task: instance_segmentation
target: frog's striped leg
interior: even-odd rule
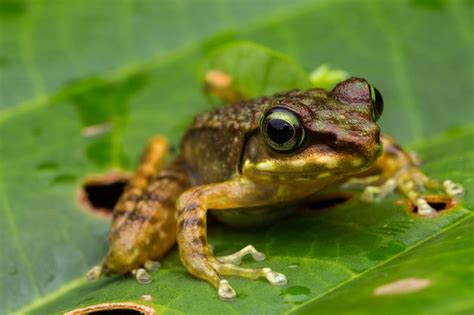
[[[140,283],[147,283],[152,280],[148,272],[157,268],[159,264],[151,259],[157,259],[174,244],[176,239],[176,212],[175,201],[182,192],[190,186],[188,175],[178,159],[160,171],[162,164],[168,148],[168,144],[165,138],[157,136],[150,141],[143,155],[139,166],[130,180],[114,210],[111,230],[109,238],[109,252],[101,264],[92,268],[87,275],[88,280],[94,280],[103,273],[123,273],[132,272]]]
[[[418,168],[419,164],[418,159],[408,152],[404,150],[390,137],[383,135],[381,139],[384,145],[384,149],[383,153],[368,173],[378,172],[379,174],[353,180],[345,184],[347,186],[354,184],[367,184],[361,197],[365,200],[369,202],[379,201],[398,188],[412,203],[418,207],[418,213],[422,215],[431,216],[437,212],[428,203],[424,194],[427,189],[443,191],[452,198],[460,197],[463,193],[463,187],[448,180],[441,182],[430,178],[426,175]],[[373,185],[377,182],[382,182],[378,185]]]
[[[219,258],[214,257],[207,243],[206,214],[208,209],[223,210],[230,208],[248,207],[260,205],[267,200],[269,192],[261,188],[257,189],[253,183],[242,179],[236,179],[230,181],[191,188],[181,195],[177,203],[179,213],[178,220],[178,241],[181,260],[189,272],[197,277],[207,281],[217,288],[220,299],[229,300],[236,296],[235,292],[223,276],[238,276],[253,279],[262,277],[267,279],[271,284],[278,285],[286,284],[286,277],[282,274],[273,271],[269,268],[254,269],[238,267],[230,262],[237,263],[240,257],[248,253],[256,255],[257,259],[263,258],[263,254],[253,250],[253,247],[248,247],[239,253]]]

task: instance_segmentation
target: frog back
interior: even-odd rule
[[[205,184],[227,180],[239,174],[241,167],[241,158],[248,138],[258,130],[259,120],[262,114],[262,108],[265,104],[265,98],[250,101],[237,103],[217,108],[211,111],[196,116],[187,132],[183,138],[181,145],[181,150],[183,157],[187,162],[196,181],[196,184]]]

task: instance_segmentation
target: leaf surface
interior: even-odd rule
[[[349,311],[358,314],[371,310],[396,314],[400,309],[441,314],[466,311],[474,308],[469,296],[472,285],[472,227],[474,156],[472,118],[474,114],[472,88],[472,3],[466,1],[402,1],[313,1],[232,2],[210,1],[188,2],[123,1],[117,6],[108,1],[11,1],[0,3],[0,239],[1,244],[0,277],[0,313],[53,314],[97,303],[126,300],[152,306],[165,313],[244,313],[321,312]],[[131,170],[136,164],[145,140],[156,133],[165,134],[176,144],[194,114],[211,108],[198,83],[198,65],[213,48],[237,39],[256,42],[287,54],[308,73],[323,63],[357,76],[365,77],[384,94],[386,109],[381,120],[382,128],[416,150],[426,162],[422,167],[431,177],[462,182],[467,192],[459,207],[432,219],[413,218],[396,202],[401,196],[395,195],[380,204],[366,205],[354,199],[340,207],[323,211],[306,211],[265,229],[235,230],[216,224],[210,227],[210,239],[219,255],[232,252],[250,243],[267,254],[268,260],[261,263],[245,262],[249,266],[269,266],[288,275],[289,285],[285,288],[272,287],[263,281],[230,279],[240,296],[233,304],[218,301],[214,288],[186,274],[174,250],[164,259],[161,270],[153,274],[154,282],[147,286],[138,285],[132,278],[114,277],[89,285],[82,279],[85,271],[100,260],[106,251],[109,222],[82,209],[77,200],[78,190],[86,177],[112,170]],[[389,296],[374,296],[374,289],[393,281],[411,277],[429,279],[431,286],[413,293]],[[90,126],[104,126],[102,135],[86,136]],[[275,74],[302,73],[290,65],[279,70]],[[152,295],[152,301],[144,301],[142,295]]]

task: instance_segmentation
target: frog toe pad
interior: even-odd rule
[[[418,198],[416,201],[417,209],[418,209],[417,213],[423,216],[433,216],[437,213],[435,209],[430,206],[428,202],[424,199],[422,198]]]
[[[144,268],[149,272],[153,272],[157,271],[160,267],[161,265],[159,261],[147,260],[144,264]]]
[[[138,283],[139,282],[141,284],[147,284],[151,282],[152,280],[152,278],[144,268],[137,268],[139,269],[132,270],[132,273],[135,277]]]
[[[445,180],[444,182],[443,180],[443,185],[447,194],[452,197],[460,197],[464,194],[464,190],[462,186],[462,185],[455,183],[450,180]]]
[[[92,268],[86,273],[86,279],[90,282],[92,282],[96,280],[101,276],[103,269],[102,265],[97,265]]]
[[[281,273],[275,272],[273,271],[269,268],[263,268],[262,270],[265,275],[265,276],[269,282],[273,285],[281,286],[287,284],[287,280],[286,276]]]
[[[223,279],[224,280],[220,280],[218,290],[218,294],[221,299],[227,301],[232,300],[234,297],[235,299],[236,294],[235,290],[231,287],[227,280]]]

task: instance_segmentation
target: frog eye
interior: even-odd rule
[[[261,132],[266,143],[274,150],[282,153],[289,152],[298,148],[301,144],[304,138],[304,129],[297,115],[290,111],[282,108],[275,108],[267,112],[262,121],[261,126]]]
[[[376,88],[371,85],[370,86],[370,94],[373,108],[372,111],[372,117],[374,121],[377,121],[380,117],[383,111],[384,106],[383,99],[381,94]]]

